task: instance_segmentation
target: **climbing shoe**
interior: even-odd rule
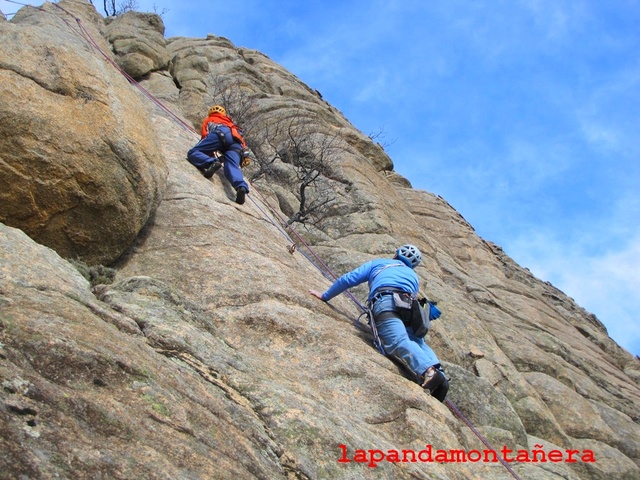
[[[245,197],[247,193],[248,193],[246,188],[244,187],[240,187],[236,190],[237,194],[235,202],[241,205],[245,203]]]
[[[423,381],[421,385],[423,388],[428,390],[431,394],[446,381],[446,377],[442,371],[434,366],[432,366],[424,373],[423,377]]]
[[[222,167],[222,162],[221,162],[217,160],[204,167],[200,168],[200,170],[204,176],[204,177],[208,179],[212,177],[215,173],[217,171]]]
[[[445,378],[443,382],[443,383],[431,391],[431,396],[432,396],[441,402],[445,402],[444,401],[449,389],[449,384],[448,380],[445,375]]]

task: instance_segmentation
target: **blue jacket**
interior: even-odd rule
[[[369,300],[375,291],[382,287],[397,288],[416,296],[418,292],[419,284],[419,280],[417,275],[412,268],[408,266],[398,259],[377,259],[366,263],[340,277],[322,296],[322,300],[327,301],[335,297],[349,288],[356,286],[366,281],[369,282]],[[385,265],[394,264],[400,265],[381,270]]]

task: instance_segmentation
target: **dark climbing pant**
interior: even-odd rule
[[[242,146],[239,142],[232,137],[230,128],[224,126],[220,126],[216,128],[224,135],[224,142],[215,130],[211,130],[208,136],[199,141],[195,146],[188,151],[187,158],[193,165],[199,168],[204,168],[214,161],[213,152],[218,151],[222,152],[224,160],[224,173],[225,177],[236,190],[241,187],[245,188],[248,193],[249,187],[243,176],[240,165]]]

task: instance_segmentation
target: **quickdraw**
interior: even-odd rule
[[[362,326],[361,318],[366,315],[367,317],[367,323],[373,337],[373,343],[376,348],[382,355],[386,356],[387,354],[382,344],[377,330],[373,313],[370,303],[368,302],[366,307],[362,307],[364,310],[358,317],[355,322],[358,326]]]

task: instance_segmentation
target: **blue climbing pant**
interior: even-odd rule
[[[440,363],[437,357],[433,351],[425,342],[423,338],[415,336],[410,326],[406,326],[400,318],[391,318],[376,322],[376,326],[381,343],[387,354],[395,357],[414,373],[419,378],[430,367]],[[372,307],[374,315],[383,312],[394,311],[392,295],[383,295],[376,300]]]
[[[232,137],[230,128],[225,126],[218,126],[217,130],[221,132],[224,136],[224,142],[220,137],[216,131],[212,129],[208,136],[199,141],[195,146],[188,151],[187,156],[188,161],[198,168],[203,168],[214,162],[213,152],[218,151],[222,152],[224,160],[224,176],[236,190],[243,186],[249,193],[249,187],[243,176],[240,166],[242,146],[239,142]]]

